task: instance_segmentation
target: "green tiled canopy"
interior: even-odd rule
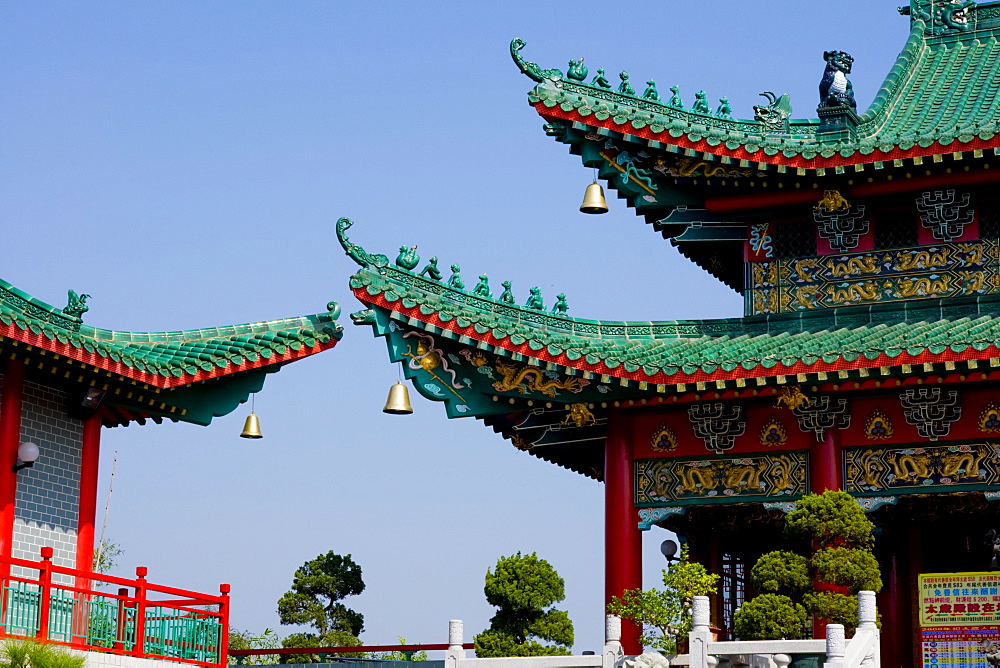
[[[328,304],[326,313],[237,325],[183,331],[139,333],[101,329],[85,325],[70,307],[61,310],[35,298],[0,280],[0,341],[6,351],[16,356],[19,344],[30,346],[20,356],[31,356],[31,348],[52,354],[36,369],[51,373],[60,371],[54,382],[108,387],[115,392],[106,401],[132,412],[110,412],[105,416],[107,424],[126,423],[133,418],[166,416],[202,424],[228,412],[263,385],[263,377],[285,363],[332,347],[342,336],[342,327],[335,322],[341,308],[333,301]],[[121,392],[130,384],[146,391]],[[80,376],[80,367],[91,370]],[[97,369],[105,375],[95,376]]]
[[[529,95],[529,100],[542,113],[562,117],[573,113],[583,124],[605,126],[665,144],[700,144],[698,150],[776,165],[823,167],[822,163],[806,164],[816,158],[841,159],[841,164],[873,162],[901,157],[898,151],[928,154],[977,149],[1000,133],[997,97],[1000,87],[1000,2],[988,2],[969,8],[966,20],[954,28],[924,18],[928,0],[913,0],[909,9],[910,34],[898,58],[878,92],[870,108],[861,115],[856,138],[830,142],[818,139],[819,119],[792,119],[788,133],[769,131],[758,121],[721,117],[715,113],[701,113],[571,79],[558,70],[541,70],[536,64],[523,62],[516,47],[511,51],[524,72],[539,82]],[[815,101],[791,100],[799,108],[813,107]]]
[[[459,290],[395,266],[365,266],[351,277],[351,287],[361,302],[390,311],[394,319],[434,333],[448,331],[451,337],[491,343],[492,347],[577,370],[587,370],[642,382],[666,384],[825,371],[997,357],[1000,344],[1000,298],[977,297],[930,300],[868,308],[847,307],[820,314],[795,314],[711,320],[640,322],[615,322],[578,319],[498,301]]]

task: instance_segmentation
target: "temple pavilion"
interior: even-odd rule
[[[267,375],[292,362],[334,347],[343,334],[336,320],[340,307],[332,301],[324,313],[264,322],[184,331],[142,333],[104,330],[82,324],[88,296],[70,290],[67,307],[55,308],[0,280],[0,354],[3,360],[0,400],[0,453],[5,457],[0,473],[0,557],[37,561],[40,547],[52,550],[52,564],[90,572],[94,551],[94,531],[101,433],[104,428],[169,420],[208,425],[214,417],[227,415],[262,388]],[[30,468],[15,471],[21,443],[35,443],[37,459]],[[9,613],[0,634],[10,632]]]
[[[386,339],[390,356],[422,396],[442,403],[449,417],[476,417],[521,451],[604,483],[606,498],[606,594],[640,586],[640,532],[658,526],[674,530],[722,581],[712,614],[724,637],[732,637],[732,614],[751,592],[745,577],[750,564],[779,540],[783,514],[803,493],[843,489],[857,498],[878,528],[878,553],[886,586],[878,600],[885,628],[882,664],[907,667],[920,661],[919,574],[989,571],[991,558],[985,535],[1000,528],[1000,112],[1000,2],[911,0],[895,19],[903,48],[868,110],[857,109],[850,82],[852,58],[839,50],[816,54],[820,99],[794,102],[809,117],[795,118],[789,96],[772,93],[754,110],[733,110],[728,102],[658,91],[654,81],[635,88],[625,72],[615,81],[575,60],[565,72],[528,62],[520,39],[512,42],[510,55],[533,84],[528,103],[545,120],[545,135],[562,144],[683,256],[746,297],[744,314],[725,319],[614,322],[568,317],[564,297],[544,299],[536,288],[523,304],[507,288],[441,271],[404,245],[397,257],[369,253],[348,238],[349,219],[338,223],[340,242],[360,267],[349,284],[366,309],[351,317]],[[638,653],[637,629],[626,632],[625,653]],[[1000,623],[996,613],[979,616],[977,624]]]

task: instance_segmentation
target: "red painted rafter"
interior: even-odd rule
[[[185,373],[178,377],[167,377],[133,368],[107,357],[102,357],[96,353],[34,333],[30,329],[22,330],[14,324],[6,325],[0,321],[0,337],[8,338],[88,365],[103,370],[162,389],[167,389],[262,367],[294,361],[323,351],[335,346],[339,340],[333,337],[326,343],[318,343],[311,347],[303,344],[301,349],[296,351],[286,344],[287,352],[283,354],[275,352],[266,360],[261,354],[256,361],[245,360],[242,364],[230,364],[225,367],[215,367],[209,371],[200,370],[194,374]]]
[[[781,152],[774,155],[767,155],[762,148],[752,154],[742,146],[734,150],[728,149],[723,142],[713,147],[706,140],[692,141],[685,136],[673,137],[668,131],[652,132],[649,127],[637,129],[627,122],[620,125],[614,122],[612,116],[602,122],[593,115],[584,117],[574,110],[566,112],[558,106],[550,108],[540,102],[533,105],[538,113],[547,120],[564,120],[602,128],[617,132],[705,153],[729,157],[735,160],[744,160],[775,165],[783,165],[794,168],[821,169],[862,164],[977,150],[991,149],[1000,146],[1000,134],[987,141],[977,138],[965,143],[956,140],[947,146],[936,143],[926,148],[915,145],[907,150],[896,148],[886,153],[877,148],[867,156],[856,151],[851,157],[846,158],[838,154],[829,158],[818,156],[808,159],[798,155],[787,159]]]

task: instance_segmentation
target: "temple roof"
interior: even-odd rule
[[[82,324],[82,313],[87,310],[84,301],[71,291],[70,304],[62,310],[34,298],[0,280],[0,343],[15,357],[27,358],[48,353],[49,364],[42,363],[38,368],[48,367],[51,374],[73,366],[90,369],[75,381],[97,387],[93,374],[100,370],[99,379],[116,379],[104,388],[113,391],[106,400],[134,410],[105,411],[106,424],[121,424],[133,419],[163,416],[205,424],[214,416],[225,414],[262,386],[263,376],[284,364],[333,347],[342,336],[342,327],[335,322],[341,308],[334,302],[327,304],[327,313],[246,324],[173,332],[130,332],[101,329]],[[122,393],[123,385],[143,388],[142,402],[130,392]],[[78,373],[67,371],[60,375],[64,383]],[[221,403],[216,399],[226,394]]]
[[[579,78],[581,72],[546,70],[524,60],[519,53],[524,44],[520,39],[511,43],[511,54],[524,73],[539,83],[529,94],[529,101],[544,117],[604,129],[638,138],[651,147],[684,152],[690,156],[764,170],[824,170],[856,165],[881,167],[882,162],[989,149],[1000,146],[1000,116],[996,102],[1000,84],[1000,1],[977,4],[970,0],[931,9],[928,0],[915,0],[903,11],[910,15],[910,35],[869,109],[860,115],[853,137],[822,136],[819,118],[791,119],[785,129],[755,119],[733,119],[723,108],[700,112],[644,97],[648,92],[623,93]],[[813,105],[792,100],[801,106]]]
[[[394,264],[384,255],[371,254],[345,237],[350,221],[343,218],[336,228],[343,247],[361,267],[350,279],[351,290],[368,309],[351,315],[356,324],[371,325],[375,334],[386,338],[391,360],[399,363],[416,390],[428,399],[443,402],[449,417],[478,417],[521,449],[546,460],[598,479],[602,476],[603,441],[610,407],[728,399],[761,399],[784,392],[788,385],[809,384],[814,392],[852,392],[929,383],[972,383],[1000,380],[1000,296],[967,296],[727,319],[620,322],[568,317],[563,298],[549,311],[541,304],[519,305],[506,296],[492,296],[485,276],[473,290],[455,273],[445,282],[440,273],[418,272],[419,258],[405,246]],[[572,425],[572,409],[585,406],[594,422]],[[543,299],[538,290],[530,299]]]
[[[856,377],[863,370],[911,365],[1000,358],[1000,299],[993,297],[956,298],[867,307],[848,307],[817,314],[803,313],[728,319],[642,322],[612,322],[567,317],[471,294],[419,276],[400,267],[365,268],[352,275],[351,288],[361,302],[390,311],[398,321],[450,338],[487,343],[494,352],[502,351],[516,360],[531,359],[555,365],[567,371],[603,375],[637,383],[672,386],[711,382],[715,388],[757,378],[783,382],[786,375],[846,373]]]

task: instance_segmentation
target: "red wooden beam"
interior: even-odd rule
[[[431,651],[448,649],[451,645],[444,643],[438,644],[386,645],[371,645],[324,647],[288,648],[269,649],[229,650],[229,656],[278,655],[317,654],[326,654],[395,651]],[[465,649],[474,649],[474,643],[466,643],[461,646]]]
[[[844,196],[850,199],[880,195],[896,194],[933,188],[991,183],[1000,180],[1000,170],[978,170],[974,172],[961,171],[950,174],[935,173],[929,176],[923,175],[911,178],[900,178],[856,185],[841,189]],[[726,197],[710,197],[705,199],[704,205],[707,210],[715,212],[725,212],[755,210],[764,208],[788,206],[817,201],[821,196],[819,189],[809,189],[791,192],[775,191],[758,194]]]

